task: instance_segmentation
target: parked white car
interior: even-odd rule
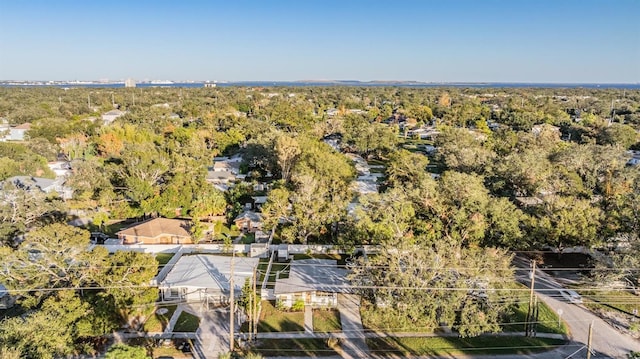
[[[560,290],[560,294],[570,303],[575,304],[582,304],[583,302],[582,297],[576,292],[572,290]]]

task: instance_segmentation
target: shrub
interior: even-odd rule
[[[296,299],[291,308],[294,311],[304,311],[305,305],[304,300],[302,299]]]

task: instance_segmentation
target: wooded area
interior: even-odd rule
[[[508,250],[560,249],[577,246],[602,249],[621,270],[606,270],[593,278],[624,279],[637,286],[638,253],[640,221],[640,168],[634,164],[634,150],[640,150],[640,90],[603,89],[324,87],[266,88],[232,87],[228,88],[0,88],[0,115],[9,125],[32,124],[24,142],[0,142],[0,182],[16,176],[55,177],[46,163],[60,159],[69,163],[72,171],[65,184],[74,191],[71,200],[29,190],[5,181],[0,194],[0,283],[19,293],[21,306],[30,310],[26,316],[0,320],[0,342],[31,358],[93,351],[89,338],[105,334],[127,322],[133,327],[157,297],[157,289],[145,286],[157,271],[157,262],[149,255],[124,251],[111,256],[98,247],[89,253],[89,230],[103,230],[113,220],[157,217],[191,219],[194,241],[201,241],[203,225],[215,216],[225,215],[230,224],[243,209],[242,199],[265,194],[268,199],[261,209],[265,230],[276,228],[276,240],[285,243],[327,243],[352,248],[365,244],[381,245],[382,251],[374,260],[356,262],[353,280],[381,287],[477,287],[474,293],[413,290],[362,293],[400,310],[393,315],[435,324],[449,322],[464,336],[495,330],[509,305],[502,297],[478,293],[505,285],[503,279],[513,276]],[[242,155],[240,170],[247,177],[225,192],[206,181],[215,156]],[[375,179],[376,193],[357,192],[353,185],[362,173],[347,155],[358,155],[382,174]],[[71,210],[91,219],[84,229],[68,226]],[[117,107],[124,114],[106,125],[101,115]],[[405,308],[396,304],[418,302],[424,306]],[[268,191],[255,189],[258,184],[267,184]],[[87,288],[54,291],[43,288]]]

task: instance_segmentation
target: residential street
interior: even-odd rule
[[[562,318],[568,325],[573,344],[580,345],[586,345],[588,340],[589,325],[593,321],[592,347],[594,351],[594,358],[625,358],[630,351],[640,351],[640,342],[618,331],[589,311],[578,305],[567,303],[565,299],[560,296],[557,290],[563,287],[553,278],[540,270],[536,270],[535,291],[538,296],[542,300],[554,310],[562,309]],[[513,263],[520,269],[515,272],[519,281],[530,286],[529,273],[529,262],[521,258],[516,258]],[[553,353],[560,353],[564,359],[580,348],[570,345]],[[585,348],[572,357],[581,359],[585,354]]]

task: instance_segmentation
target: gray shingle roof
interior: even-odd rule
[[[347,279],[348,270],[343,268],[338,268],[336,260],[322,259],[308,259],[304,260],[292,261],[290,269],[289,278],[281,279],[277,279],[275,284],[274,295],[299,292],[316,291],[335,293],[348,293],[352,290],[348,287],[349,283]]]
[[[160,284],[160,288],[175,287],[193,287],[217,290],[228,292],[230,288],[230,268],[232,257],[228,256],[197,254],[199,255],[184,255],[178,260],[165,279]],[[234,265],[234,288],[240,291],[243,286],[246,278],[252,278],[254,268],[258,266],[259,259],[246,257],[233,257]]]

